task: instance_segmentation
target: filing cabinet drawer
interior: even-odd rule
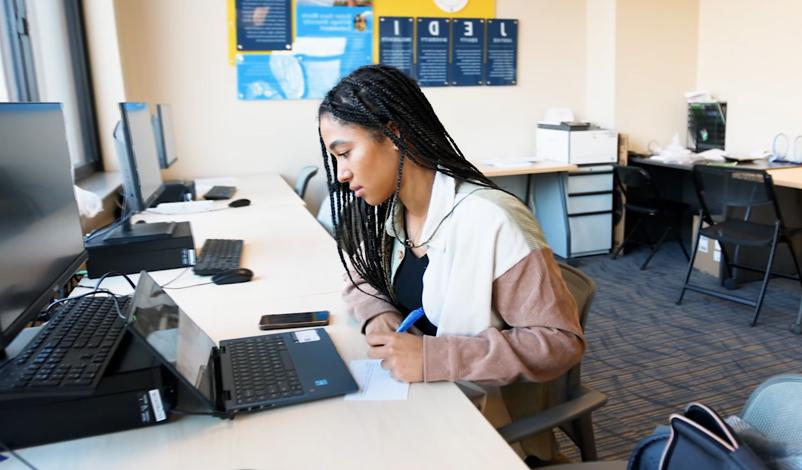
[[[613,187],[613,173],[605,173],[599,174],[589,173],[587,174],[572,174],[567,177],[567,191],[568,195],[579,193],[597,192],[604,191],[612,191]]]
[[[606,193],[604,194],[569,196],[567,199],[567,210],[569,215],[593,212],[612,211],[612,197],[611,193]]]
[[[611,249],[612,235],[612,213],[605,213],[603,214],[581,216],[569,216],[571,256],[586,254],[607,252]]]

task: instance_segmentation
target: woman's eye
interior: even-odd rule
[[[344,152],[337,155],[338,158],[347,158],[350,154],[350,150],[345,152]]]

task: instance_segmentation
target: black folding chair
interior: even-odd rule
[[[802,232],[802,228],[789,229],[784,223],[777,202],[771,175],[762,170],[704,165],[695,165],[693,169],[694,183],[701,209],[699,218],[708,226],[699,228],[693,247],[693,252],[677,304],[681,303],[686,289],[723,299],[754,307],[752,326],[756,324],[771,275],[802,281],[799,264],[791,242],[792,237]],[[763,274],[762,284],[757,299],[750,299],[690,284],[690,278],[699,241],[702,236],[718,241],[721,246],[721,259],[724,263],[725,275],[723,283],[733,278],[733,267]],[[769,248],[765,269],[738,263],[739,252],[741,246]],[[778,243],[783,243],[788,246],[796,272],[796,277],[771,271]],[[732,260],[728,249],[733,247],[735,252]]]
[[[611,257],[615,259],[620,253],[626,244],[631,242],[633,238],[639,230],[650,248],[650,253],[639,269],[644,270],[671,233],[673,232],[686,258],[690,258],[682,240],[680,231],[682,214],[689,208],[687,204],[662,199],[648,172],[642,168],[631,166],[616,166],[615,173],[617,186],[626,199],[625,208],[626,214],[637,215],[637,219],[633,227],[620,245],[616,248]],[[658,225],[665,227],[655,244],[649,233],[642,225],[647,220],[652,221]]]

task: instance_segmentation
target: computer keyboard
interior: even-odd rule
[[[238,239],[207,239],[202,247],[200,256],[192,270],[198,275],[213,275],[225,271],[238,268],[240,267],[241,255],[244,242]]]
[[[210,190],[205,193],[203,197],[208,200],[220,200],[229,199],[233,197],[236,192],[237,188],[232,186],[213,186]]]
[[[88,394],[92,392],[101,378],[122,337],[126,323],[119,315],[112,298],[108,296],[89,296],[67,303],[57,311],[21,353],[0,368],[0,399],[18,395],[29,396],[33,394],[55,396]],[[130,297],[116,297],[121,313],[126,316]]]
[[[249,338],[238,341],[226,343],[226,347],[231,357],[231,361],[234,381],[234,392],[233,397],[238,404],[244,404],[278,398],[300,395],[304,393],[293,363],[287,351],[283,338],[279,335],[268,335],[260,337]]]

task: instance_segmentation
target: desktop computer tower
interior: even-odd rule
[[[154,239],[135,240],[110,243],[104,236],[89,240],[85,244],[88,253],[87,270],[90,278],[97,278],[108,272],[114,271],[130,274],[136,274],[143,270],[150,271],[187,267],[195,265],[195,248],[190,222],[177,222],[170,235]]]
[[[131,332],[126,332],[122,341],[98,386],[92,394],[87,396],[22,398],[0,401],[0,440],[11,448],[15,449],[165,423],[170,411],[176,402],[176,382],[174,376],[164,369],[148,349]]]

